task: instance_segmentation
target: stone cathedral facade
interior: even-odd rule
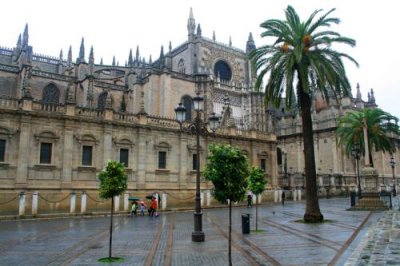
[[[287,110],[283,108],[264,108],[263,94],[252,89],[255,74],[248,59],[249,52],[256,47],[251,34],[243,50],[216,41],[215,35],[211,38],[203,37],[200,24],[196,24],[191,10],[187,22],[188,40],[176,47],[161,48],[159,59],[146,61],[137,48],[135,56],[130,50],[125,65],[95,63],[93,46],[87,55],[83,38],[78,56],[75,60],[70,47],[65,59],[61,50],[59,57],[35,54],[29,39],[28,24],[14,48],[0,47],[0,194],[0,199],[6,200],[16,193],[38,191],[47,201],[47,207],[56,208],[54,204],[66,194],[86,192],[93,206],[101,207],[102,203],[97,194],[99,183],[97,175],[110,159],[124,162],[128,176],[128,193],[143,196],[156,191],[167,193],[171,202],[193,201],[195,185],[196,156],[200,156],[202,168],[208,155],[208,145],[212,143],[228,143],[241,149],[248,157],[251,164],[262,168],[268,181],[268,187],[272,189],[281,186],[304,187],[301,123],[297,109]],[[354,161],[344,156],[342,149],[338,147],[334,131],[337,125],[337,118],[347,110],[374,105],[375,99],[372,91],[367,102],[361,100],[361,95],[328,105],[316,94],[314,99],[315,133],[315,144],[320,187],[331,185],[340,189],[354,184]],[[204,122],[214,111],[220,118],[220,126],[215,133],[205,134],[200,137],[200,155],[196,154],[196,137],[185,129],[195,117],[191,98],[197,94],[204,98],[204,107],[201,115]],[[376,165],[381,176],[389,179],[391,173],[387,155],[377,155]],[[180,101],[186,108],[186,121],[181,128],[175,118],[174,109]],[[208,191],[212,185],[201,181],[201,191]]]

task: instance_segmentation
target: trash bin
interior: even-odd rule
[[[351,191],[350,194],[351,207],[354,207],[355,205],[356,192],[355,191]]]
[[[242,233],[245,234],[249,234],[250,232],[250,214],[242,214]]]

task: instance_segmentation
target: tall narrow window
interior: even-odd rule
[[[193,103],[192,102],[192,98],[188,96],[184,96],[183,99],[183,104],[186,109],[186,114],[185,121],[191,121],[192,119],[192,107]]]
[[[4,162],[5,160],[5,155],[6,141],[2,139],[0,139],[0,162]]]
[[[192,170],[197,170],[197,154],[193,154],[192,157],[193,160],[192,165]]]
[[[260,162],[260,167],[265,173],[266,171],[266,159],[261,159]]]
[[[158,169],[166,169],[166,159],[167,153],[164,151],[159,151],[158,156]]]
[[[40,148],[40,164],[51,164],[52,150],[52,143],[41,143]]]
[[[57,105],[59,102],[60,92],[58,88],[53,84],[49,84],[43,89],[42,100],[43,103],[49,105]]]
[[[82,165],[89,166],[93,165],[92,164],[92,156],[93,148],[92,146],[88,146],[84,145],[82,148]]]
[[[123,163],[125,167],[128,167],[129,165],[129,149],[121,148],[120,151],[120,163]]]

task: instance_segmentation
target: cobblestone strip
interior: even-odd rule
[[[334,266],[339,259],[342,255],[348,248],[357,235],[367,222],[370,217],[372,213],[373,212],[369,212],[369,213],[363,221],[357,228],[350,237],[342,246],[335,256],[328,265],[330,266]]]
[[[171,260],[173,252],[173,238],[175,219],[175,213],[173,213],[170,217],[170,219],[168,229],[168,236],[166,246],[166,250],[164,256],[164,266],[171,266]]]
[[[293,228],[287,225],[282,225],[282,224],[271,221],[260,221],[264,224],[271,226],[288,233],[291,235],[295,235],[301,238],[306,239],[319,245],[322,245],[334,250],[337,251],[339,250],[339,247],[334,247],[339,245],[338,243],[321,237],[313,234],[300,232],[295,228]]]
[[[400,259],[400,223],[399,218],[400,214],[396,211],[387,211],[383,217],[373,226],[368,230],[367,237],[362,242],[346,263],[346,265],[399,265]]]
[[[149,266],[153,265],[153,261],[156,255],[159,244],[160,243],[163,225],[163,223],[159,223],[159,225],[157,229],[157,234],[153,242],[152,246],[148,255],[145,262],[144,266]]]
[[[232,243],[233,247],[245,257],[247,258],[250,263],[250,265],[266,265],[257,261],[257,258],[255,258],[255,252],[260,255],[267,261],[273,265],[278,265],[276,266],[282,265],[272,257],[262,250],[256,245],[232,229]],[[228,241],[228,235],[224,229],[215,221],[210,218],[208,218],[209,222],[218,229],[218,230]],[[238,239],[245,243],[246,245],[250,247],[250,249],[245,248],[235,243],[238,241],[234,241],[234,238]]]

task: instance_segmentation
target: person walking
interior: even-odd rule
[[[157,201],[155,197],[153,197],[151,201],[149,212],[149,216],[155,216],[157,208]]]
[[[248,194],[247,199],[247,208],[252,208],[252,195],[250,194]]]
[[[146,207],[144,202],[142,200],[140,203],[140,215],[143,216],[144,216],[145,211]]]
[[[282,199],[281,203],[282,201],[282,207],[284,205],[285,199],[285,192],[286,191],[282,190]]]
[[[136,216],[138,207],[138,205],[136,201],[133,201],[132,203],[131,212],[131,216],[135,216],[134,215]]]

